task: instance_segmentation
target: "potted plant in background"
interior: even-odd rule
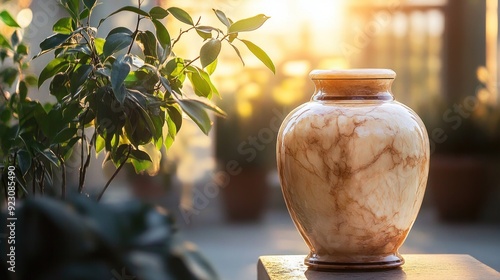
[[[270,188],[269,179],[270,174],[275,167],[275,147],[276,132],[269,127],[275,113],[272,102],[263,98],[250,103],[257,112],[249,116],[242,115],[242,112],[238,112],[238,93],[223,100],[220,105],[228,115],[228,118],[217,120],[215,128],[216,146],[215,155],[220,169],[230,169],[231,173],[228,183],[221,191],[223,208],[227,219],[233,222],[255,222],[262,218],[269,201]],[[275,123],[280,123],[281,119],[277,119]]]
[[[431,168],[429,174],[429,187],[431,199],[434,203],[440,219],[447,222],[473,222],[485,217],[484,212],[488,207],[488,200],[494,192],[494,185],[499,183],[493,175],[497,173],[500,153],[500,116],[497,105],[487,102],[490,94],[486,86],[487,78],[478,74],[479,79],[482,84],[478,86],[477,95],[469,96],[461,100],[449,102],[444,101],[438,102],[436,119],[426,121],[432,138],[434,154],[431,158]],[[485,68],[480,68],[478,73],[484,72]]]
[[[225,29],[202,25],[182,9],[155,7],[147,11],[142,9],[140,0],[137,6],[123,6],[94,25],[91,17],[98,4],[95,0],[62,0],[61,4],[69,16],[58,19],[53,28],[54,34],[41,42],[38,56],[54,53],[54,57],[41,72],[38,81],[25,73],[28,68],[28,46],[22,43],[22,33],[13,17],[6,11],[0,11],[1,20],[15,30],[12,36],[0,36],[0,58],[3,62],[12,58],[12,67],[8,66],[1,71],[0,154],[2,158],[1,187],[9,211],[5,214],[19,217],[17,248],[17,279],[108,279],[124,273],[143,279],[209,279],[217,277],[201,258],[186,246],[177,246],[173,239],[173,228],[168,218],[153,208],[135,202],[115,207],[95,204],[92,200],[100,200],[112,181],[126,164],[131,164],[137,172],[158,168],[161,155],[157,150],[170,147],[181,127],[184,115],[192,119],[206,135],[213,126],[208,113],[225,114],[209,100],[219,93],[209,77],[217,67],[217,59],[223,44],[230,44],[239,56],[236,42],[240,41],[271,69],[272,63],[267,55],[253,43],[239,38],[241,33],[258,29],[269,18],[261,15],[233,22],[222,11],[213,10]],[[112,162],[117,168],[99,193],[90,193],[85,184],[93,154],[106,153],[105,162]],[[186,32],[196,32],[203,41],[198,57],[190,59],[176,56],[175,45]],[[105,38],[98,37],[99,28],[107,18],[125,12],[137,15],[136,27],[132,30],[122,26],[112,29]],[[43,104],[28,97],[28,86],[36,84],[40,86],[46,82],[50,83],[50,93],[57,101]],[[75,148],[79,150],[78,184],[70,189],[67,183],[67,162]],[[161,21],[168,16],[172,17],[187,25],[175,38]],[[79,197],[61,201],[48,198],[30,199],[36,195],[52,194],[65,198],[71,193],[85,194],[89,199]],[[10,248],[2,244],[2,279],[13,277],[5,259]],[[194,93],[183,91],[183,85],[190,82]],[[151,31],[142,28],[145,21],[155,28]],[[16,208],[10,205],[17,200]]]

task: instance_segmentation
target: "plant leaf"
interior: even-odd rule
[[[147,170],[152,165],[151,161],[143,161],[132,159],[130,161],[133,166],[136,173],[138,174]]]
[[[215,39],[211,39],[205,43],[202,47],[200,51],[200,59],[202,67],[202,68],[206,68],[209,65],[216,60],[221,50],[221,43],[219,40]]]
[[[130,154],[130,156],[134,158],[139,161],[149,161],[151,162],[152,160],[149,154],[143,151],[139,150],[132,150]]]
[[[162,19],[166,17],[169,13],[168,11],[158,6],[154,7],[150,10],[149,15],[154,19]]]
[[[216,69],[218,64],[218,60],[217,59],[215,60],[206,67],[206,72],[207,70],[208,75],[212,75],[214,73]]]
[[[28,94],[28,89],[27,84],[24,80],[19,82],[19,90],[18,88],[20,100],[23,101],[25,100]]]
[[[103,54],[104,47],[105,41],[105,39],[103,38],[95,38],[94,44],[95,44],[96,51],[99,55]]]
[[[0,12],[0,18],[6,25],[11,27],[20,28],[20,26],[16,21],[10,14],[8,11],[4,10]]]
[[[82,20],[89,17],[90,15],[90,10],[88,8],[84,9],[81,13],[80,12],[79,19]]]
[[[18,55],[26,56],[28,53],[28,48],[25,44],[21,43],[17,46],[16,50]]]
[[[197,100],[190,100],[193,101],[195,104],[196,102],[199,106],[211,111],[212,111],[221,117],[226,117],[227,115],[223,110],[209,101],[205,99],[201,99]]]
[[[128,144],[121,144],[116,150],[114,154],[112,152],[112,157],[114,162],[116,163],[120,162],[127,154],[129,149],[130,149]]]
[[[48,37],[40,43],[40,48],[41,50],[39,55],[38,56],[59,46],[72,36],[71,35],[65,34],[54,34]]]
[[[236,33],[241,32],[252,31],[257,29],[264,24],[264,22],[270,18],[263,14],[260,14],[253,17],[248,18],[237,21],[230,25],[229,30],[228,28],[228,33]]]
[[[195,26],[191,16],[185,11],[183,9],[176,7],[172,7],[167,9],[167,11],[171,14],[178,20],[189,25]]]
[[[168,80],[168,79],[164,77],[160,77],[160,81],[162,85],[166,90],[168,93],[172,93],[172,88],[169,81]]]
[[[68,81],[68,76],[64,73],[57,73],[52,79],[49,86],[49,93],[57,98],[57,99],[60,103],[70,92],[66,84]]]
[[[163,138],[164,146],[168,149],[169,149],[175,140],[175,138],[177,134],[177,130],[175,122],[168,116],[167,115],[166,122],[163,128]]]
[[[16,80],[18,76],[19,73],[18,73],[17,69],[13,68],[7,68],[3,70],[2,70],[1,74],[2,78],[2,82],[10,86],[12,86]],[[11,103],[13,100],[15,99],[11,99]]]
[[[73,128],[69,127],[71,128],[65,128],[58,133],[54,138],[52,141],[52,144],[55,144],[64,143],[70,140],[74,137],[78,136],[77,134],[78,130],[77,128]]]
[[[266,53],[259,47],[253,43],[249,41],[245,40],[241,40],[247,47],[258,59],[264,63],[264,65],[274,73],[275,73],[275,67],[272,61]]]
[[[107,57],[127,47],[129,47],[132,42],[133,38],[132,39],[131,33],[125,32],[115,32],[117,33],[113,33],[107,37],[103,47],[103,52],[106,57]]]
[[[0,47],[4,47],[7,48],[12,49],[12,47],[7,39],[1,34],[0,35]]]
[[[124,33],[130,36],[134,33],[129,29],[125,27],[116,27],[109,32],[107,36],[109,36],[115,34]]]
[[[55,59],[48,63],[41,73],[38,80],[38,85],[39,89],[40,87],[45,81],[51,77],[52,77],[58,73],[67,66],[69,65],[69,62],[64,58],[55,58]]]
[[[155,35],[150,31],[146,31],[144,32],[139,32],[137,36],[137,43],[146,58],[146,62],[148,57],[155,58],[156,58],[157,54],[157,41]]]
[[[173,105],[167,106],[167,110],[168,118],[170,118],[173,122],[175,126],[176,130],[176,132],[177,134],[180,130],[182,126],[182,121],[183,119],[182,115],[182,111],[180,107],[176,104],[171,104]]]
[[[73,21],[71,18],[67,17],[66,17],[58,20],[53,26],[53,31],[56,33],[68,35],[72,33],[74,31],[73,28]]]
[[[76,117],[81,113],[82,113],[82,108],[79,102],[77,102],[79,101],[68,104],[66,107],[63,111],[63,120],[65,123],[69,123],[74,122]]]
[[[221,11],[216,9],[213,9],[213,10],[217,17],[223,24],[229,28],[231,25],[231,24],[224,12]]]
[[[61,3],[75,21],[77,21],[79,17],[80,5],[80,0],[62,0]]]
[[[212,127],[212,123],[204,107],[201,103],[194,100],[188,99],[182,99],[177,101],[182,109],[198,126],[204,134],[208,135]]]
[[[120,58],[116,59],[112,66],[111,75],[111,83],[114,94],[118,101],[122,104],[124,103],[126,96],[126,92],[124,82],[131,69],[130,65],[127,61],[127,56]]]
[[[165,52],[170,51],[171,39],[168,31],[166,28],[160,21],[153,19],[152,21],[156,29],[156,33],[158,40],[165,51]]]
[[[214,28],[209,26],[196,26],[195,28],[197,33],[202,39],[206,40],[212,38],[212,31],[217,29]]]
[[[17,31],[14,31],[11,37],[11,43],[14,48],[15,48],[19,45],[22,40],[22,35],[20,31],[19,30],[15,30]]]
[[[25,176],[31,167],[32,162],[31,159],[32,158],[28,151],[24,150],[19,150],[17,153],[17,162],[20,169],[22,175]]]
[[[29,75],[27,76],[26,76],[24,80],[25,80],[26,83],[30,86],[36,86],[38,82],[36,77],[32,76],[34,75]]]
[[[211,93],[212,95],[215,94],[220,98],[221,97],[220,94],[215,86],[212,82],[210,76],[211,74],[202,70],[200,70],[201,77],[208,83],[211,89]],[[217,60],[208,67],[207,68],[207,72],[211,66],[215,64],[216,65],[212,67],[215,68],[217,63]]]
[[[84,84],[85,80],[86,81],[93,69],[93,66],[89,65],[81,65],[73,74],[70,83],[70,91],[74,94],[77,92],[79,87]]]
[[[230,42],[230,44],[233,48],[240,59],[243,65],[244,67],[245,65],[245,63],[238,48],[232,44]]]
[[[83,0],[84,5],[89,9],[87,10],[92,10],[94,7],[96,3],[96,0]]]
[[[190,67],[190,70],[192,70],[188,75],[189,80],[190,80],[194,90],[196,94],[197,95],[202,97],[211,98],[211,95],[212,91],[209,83],[203,78],[198,70],[199,69],[193,68],[195,67]]]
[[[116,14],[121,12],[126,11],[132,12],[145,17],[149,18],[150,16],[148,13],[136,7],[132,6],[125,6],[108,15],[107,17],[100,20],[98,27],[107,19],[112,16]]]
[[[41,155],[51,162],[53,164],[56,166],[59,166],[59,161],[57,157],[53,151],[49,149],[45,149],[42,153],[39,154]]]
[[[105,140],[102,136],[98,135],[97,134],[96,139],[95,149],[96,157],[105,147]]]

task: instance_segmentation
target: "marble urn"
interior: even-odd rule
[[[394,71],[387,69],[351,69],[347,70],[314,70],[309,74],[315,85],[315,91],[310,101],[293,110],[282,123],[277,140],[277,163],[282,190],[291,218],[311,251],[305,260],[305,264],[314,269],[372,269],[398,267],[405,262],[398,250],[405,240],[419,212],[427,182],[429,163],[429,142],[426,130],[421,120],[414,111],[394,99],[391,87],[396,75]]]

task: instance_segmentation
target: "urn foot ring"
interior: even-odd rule
[[[307,256],[303,263],[311,269],[316,270],[367,270],[377,270],[390,269],[397,268],[404,264],[404,260],[401,256],[397,255],[392,255],[387,257],[381,258],[380,261],[356,262],[342,262],[326,261],[318,260],[318,258]]]

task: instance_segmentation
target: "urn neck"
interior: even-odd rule
[[[310,76],[315,85],[315,92],[311,100],[357,100],[392,101],[394,98],[391,92],[391,87],[396,75],[394,71],[386,69],[351,69],[349,70],[315,70],[310,73]]]

